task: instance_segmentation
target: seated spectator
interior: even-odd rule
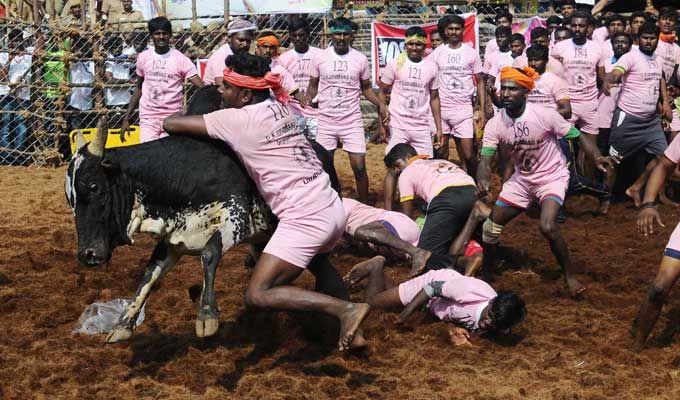
[[[69,0],[66,5],[65,5],[60,18],[60,23],[62,27],[67,27],[80,24],[82,20],[82,11],[81,4],[80,0]]]
[[[137,28],[144,28],[144,17],[141,11],[132,8],[132,0],[121,0],[122,8],[120,12],[116,14],[112,14],[108,15],[107,22],[109,24],[114,24],[121,31],[128,31]]]

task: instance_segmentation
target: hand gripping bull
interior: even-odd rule
[[[77,151],[70,162],[65,181],[66,198],[74,214],[78,239],[78,260],[89,267],[99,266],[109,260],[115,247],[132,243],[135,232],[147,232],[158,236],[159,240],[147,265],[145,274],[132,303],[121,316],[106,340],[110,343],[129,339],[133,333],[134,324],[156,281],[173,268],[183,254],[200,255],[203,271],[203,284],[196,326],[196,336],[203,337],[214,335],[219,325],[214,290],[215,271],[223,253],[236,244],[259,233],[265,234],[270,231],[275,219],[231,149],[221,142],[205,141],[183,137],[171,137],[134,146],[104,150],[107,128],[103,119],[99,123],[97,137],[86,146],[82,136],[77,136]]]

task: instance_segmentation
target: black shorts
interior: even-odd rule
[[[649,154],[657,156],[663,154],[668,145],[659,117],[656,114],[653,118],[647,119],[643,119],[623,111],[617,108],[614,112],[609,140],[610,148],[608,153],[612,156],[620,156],[623,158],[627,158],[642,148]]]
[[[427,250],[435,254],[443,255],[447,254],[452,243],[467,221],[474,204],[477,199],[475,186],[447,187],[429,203],[426,214],[426,218],[422,229],[417,247]]]

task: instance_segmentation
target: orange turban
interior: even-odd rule
[[[511,80],[515,82],[521,86],[529,90],[533,90],[535,86],[535,80],[539,78],[540,76],[532,67],[517,68],[506,66],[501,69],[500,74],[500,80]]]
[[[277,100],[284,104],[286,104],[289,100],[289,96],[285,89],[283,88],[281,75],[274,73],[268,72],[262,77],[253,77],[239,74],[228,67],[224,69],[223,76],[223,80],[235,86],[257,90],[261,90],[272,89]]]
[[[266,35],[268,36],[263,36],[259,38],[256,40],[256,44],[259,46],[263,44],[269,44],[277,47],[277,49],[280,45],[280,43],[277,37],[273,35]]]
[[[666,34],[664,33],[660,33],[659,40],[669,43],[674,43],[676,38],[676,37],[675,33]]]

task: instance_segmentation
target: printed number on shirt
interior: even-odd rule
[[[460,54],[449,54],[448,57],[448,64],[456,64],[460,63],[461,58]]]
[[[298,70],[301,71],[308,71],[309,69],[311,59],[300,59],[297,61],[298,65]]]
[[[587,58],[588,56],[587,48],[585,47],[580,47],[582,48],[575,47],[574,50],[574,57],[577,58]]]
[[[348,70],[348,64],[347,60],[338,60],[334,61],[334,71],[337,72],[347,72]]]
[[[418,79],[418,80],[422,79],[422,72],[420,68],[412,67],[410,67],[409,70],[409,78],[412,79]]]
[[[289,115],[289,111],[287,107],[285,107],[278,103],[272,103],[267,106],[267,107],[273,114],[276,121],[278,121]]]
[[[526,124],[526,122],[519,122],[515,124],[513,124],[513,131],[515,138],[524,138],[529,136],[529,128]]]

